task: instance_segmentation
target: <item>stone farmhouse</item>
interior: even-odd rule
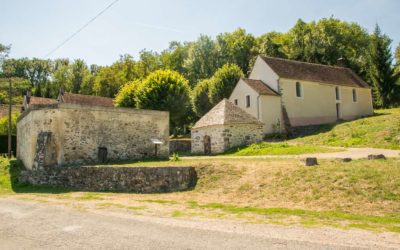
[[[109,161],[137,159],[147,157],[169,157],[169,113],[164,111],[143,110],[128,108],[117,108],[113,106],[113,100],[109,98],[72,94],[61,91],[58,100],[26,96],[24,102],[24,111],[17,123],[17,157],[22,160],[26,168],[32,170],[40,170],[47,166],[64,166],[101,163]],[[155,145],[155,141],[163,143]]]
[[[193,127],[191,132],[192,144],[192,153],[214,154],[223,152],[232,147],[263,141],[263,123],[253,116],[243,110],[226,99],[224,99],[214,107],[197,122]]]
[[[371,89],[361,78],[348,68],[308,63],[262,56],[258,56],[248,79],[240,79],[230,96],[229,100],[264,123],[264,135],[276,132],[281,132],[291,127],[330,123],[340,120],[348,120],[373,114]]]

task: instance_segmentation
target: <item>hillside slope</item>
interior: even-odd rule
[[[311,135],[306,136],[290,140],[292,142],[320,145],[332,146],[355,147],[369,147],[393,149],[400,149],[400,108],[394,109],[376,110],[374,116],[358,119],[353,121],[343,122],[335,124],[322,125]]]

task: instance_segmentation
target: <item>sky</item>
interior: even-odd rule
[[[357,22],[371,33],[377,22],[384,33],[393,39],[393,48],[400,43],[400,0],[274,0],[196,0],[120,0],[69,41],[46,58],[57,58],[84,59],[88,64],[109,65],[118,59],[121,54],[130,54],[136,59],[141,50],[145,49],[159,52],[168,47],[170,41],[193,41],[202,33],[214,37],[219,33],[230,32],[240,27],[257,36],[272,31],[287,32],[300,18],[307,22],[331,16],[350,22]],[[67,38],[115,0],[0,0],[0,43],[12,45],[10,57],[34,57],[43,58]]]

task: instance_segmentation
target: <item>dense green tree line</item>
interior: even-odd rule
[[[56,97],[60,86],[64,86],[66,90],[75,93],[115,97],[117,105],[142,108],[169,110],[175,127],[190,123],[205,113],[223,98],[228,96],[238,78],[248,73],[258,54],[309,62],[350,67],[373,87],[374,105],[379,108],[399,105],[400,101],[399,79],[400,65],[400,43],[393,55],[391,48],[391,39],[380,31],[378,26],[372,34],[356,23],[345,22],[331,17],[307,23],[300,20],[287,32],[281,33],[272,31],[256,37],[241,29],[228,33],[221,33],[214,38],[202,34],[197,40],[189,42],[171,42],[168,48],[158,53],[146,50],[141,51],[137,60],[129,55],[123,55],[110,66],[87,65],[83,60],[73,60],[65,59],[47,60],[35,58],[8,59],[4,57],[11,48],[0,45],[0,58],[3,62],[1,77],[11,76],[21,78],[20,89],[32,89],[35,96]],[[150,85],[174,96],[170,97],[160,96],[160,92],[149,92]],[[175,99],[181,101],[179,108],[171,102]],[[5,94],[0,85],[0,99]],[[183,116],[179,115],[181,110],[187,113]],[[169,83],[168,87],[162,84]],[[180,86],[177,90],[175,84]]]

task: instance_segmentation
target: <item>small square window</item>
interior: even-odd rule
[[[296,97],[302,97],[303,95],[302,91],[302,87],[300,83],[298,82],[296,82]]]
[[[246,106],[247,108],[250,107],[250,95],[247,95],[246,98]]]
[[[237,105],[238,105],[238,99],[234,99],[234,104]]]

